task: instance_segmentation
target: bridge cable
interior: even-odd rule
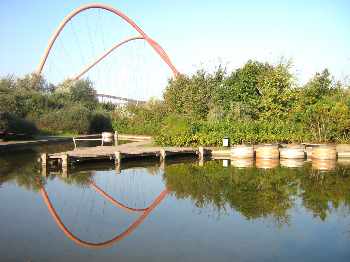
[[[97,21],[95,24],[95,33],[98,32],[103,36],[99,37],[102,44],[102,49],[103,51],[106,50],[106,46],[104,32],[104,23],[102,23],[103,16],[101,16],[101,11],[102,10],[98,9]],[[109,69],[109,67],[106,67],[106,63],[100,65],[104,67],[99,67],[100,71],[102,68],[103,70],[101,71],[106,72],[106,68]],[[105,83],[106,81],[103,77],[103,85],[101,86],[105,86]]]
[[[88,21],[87,16],[84,17],[87,19],[85,19],[87,26],[88,31],[88,35],[91,47],[93,48],[93,52],[92,56],[97,58],[95,50],[96,51],[94,44],[93,40],[92,42],[91,32],[94,31],[95,35],[95,39],[97,38],[96,33],[97,32],[96,27],[97,27],[95,22],[95,30],[92,30]],[[97,66],[95,69],[93,74],[96,78],[95,84],[95,88],[98,89],[98,88],[101,84],[101,66]],[[92,77],[90,80],[93,81]]]
[[[61,37],[60,39],[59,37],[58,41],[60,46],[63,51],[65,57],[69,59],[66,60],[69,60],[69,65],[73,65],[71,56],[69,55],[68,54],[68,53],[65,47],[64,48],[64,44]],[[64,75],[63,77],[62,75],[63,79],[61,80],[64,80]]]
[[[78,38],[76,31],[74,27],[74,23],[70,23],[71,27],[71,29],[75,38],[76,42],[76,43],[78,46],[78,48],[81,60],[83,64],[85,64],[85,60],[82,53],[82,50],[79,39]]]
[[[57,77],[58,84],[59,82],[60,84],[60,80],[63,75],[64,77],[63,71],[60,65],[58,64],[60,63],[56,63],[54,58],[52,57],[51,56],[51,61],[53,68],[54,73]],[[54,53],[55,58],[57,55],[57,53]]]

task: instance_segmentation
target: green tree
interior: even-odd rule
[[[317,101],[323,97],[323,96],[332,94],[337,88],[337,85],[333,83],[333,81],[330,73],[328,69],[324,69],[321,73],[316,73],[314,77],[304,86],[301,99],[303,100],[303,104],[307,105],[316,103]]]
[[[182,114],[195,120],[198,119],[206,119],[210,108],[213,104],[213,97],[218,87],[223,81],[225,73],[223,69],[220,66],[217,71],[212,74],[207,73],[203,70],[197,71],[194,75],[190,76],[181,75],[175,79],[170,80],[164,94],[164,102],[170,113]]]
[[[296,98],[296,92],[294,92],[295,88],[293,76],[289,71],[290,64],[281,64],[270,68],[260,75],[257,86],[260,96],[258,101],[259,117],[261,119],[269,120],[276,119],[285,119],[293,106]]]
[[[350,139],[350,107],[346,103],[346,97],[332,96],[325,96],[317,101],[317,102],[311,105],[306,108],[305,113],[303,120],[305,125],[310,130],[314,140],[318,142],[327,142],[331,141],[336,142],[346,141]]]
[[[16,81],[16,88],[19,91],[27,90],[28,91],[46,91],[48,90],[50,86],[47,82],[42,75],[38,75],[34,73],[26,75],[22,78],[17,78]]]
[[[258,112],[256,109],[259,100],[260,94],[258,87],[259,80],[262,75],[272,67],[268,64],[250,60],[242,67],[232,72],[223,82],[219,87],[215,94],[215,105],[222,105],[226,113],[230,113],[237,117],[243,116],[249,118],[256,118]]]
[[[89,107],[89,108],[93,109],[97,106],[98,100],[96,96],[96,91],[93,86],[93,84],[89,79],[79,80],[72,80],[68,79],[63,82],[57,87],[56,92],[60,93],[61,97],[68,96],[69,96],[69,100],[74,103],[82,103]]]

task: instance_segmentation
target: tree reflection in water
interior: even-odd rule
[[[177,198],[190,198],[199,207],[215,206],[218,212],[225,210],[228,206],[249,219],[272,217],[277,224],[284,224],[289,222],[288,211],[296,205],[296,199],[300,198],[304,207],[312,212],[314,216],[324,220],[332,210],[342,208],[348,215],[350,210],[350,168],[339,165],[331,172],[323,172],[314,170],[310,164],[306,164],[301,168],[293,168],[279,167],[272,169],[246,168],[248,169],[224,168],[218,161],[211,161],[205,163],[202,167],[192,164],[180,164],[167,166],[164,176],[168,189],[174,193]]]
[[[294,168],[288,168],[289,163],[273,168],[262,169],[248,166],[248,168],[236,168],[234,164],[241,165],[241,163],[233,162],[231,167],[225,169],[219,161],[207,161],[202,167],[193,162],[174,163],[165,165],[163,178],[168,190],[179,199],[191,199],[198,208],[208,207],[213,208],[215,213],[226,212],[228,207],[238,212],[246,218],[250,220],[261,218],[272,218],[278,224],[288,224],[290,220],[288,211],[296,206],[297,199],[301,200],[302,205],[316,217],[325,220],[330,213],[335,210],[340,210],[348,216],[350,209],[350,169],[348,161],[331,167],[329,172],[324,172],[315,169],[315,164],[307,163],[302,166],[296,164]],[[83,169],[79,169],[67,177],[63,177],[56,173],[51,173],[46,177],[41,176],[40,164],[34,160],[38,156],[36,152],[26,152],[26,154],[19,154],[15,157],[1,157],[0,162],[0,184],[12,182],[31,191],[37,191],[50,180],[56,177],[68,184],[72,184],[80,187],[89,186],[93,180],[94,172],[88,170],[113,170],[113,166],[109,164],[87,166]],[[147,166],[148,174],[157,174],[160,165],[144,162],[135,165]]]

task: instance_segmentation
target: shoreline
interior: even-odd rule
[[[73,143],[73,136],[42,136],[32,140],[12,141],[0,141],[0,154],[9,151],[13,151],[20,150],[29,149],[35,146],[54,144],[58,143],[71,142]],[[151,136],[137,135],[123,134],[119,134],[119,138],[122,142],[123,140],[138,141],[151,140]],[[97,138],[101,137],[101,134],[90,134],[88,135],[80,135],[74,136],[81,138]]]
[[[3,142],[5,141],[0,141],[0,154],[5,152],[8,151],[12,151],[19,150],[28,149],[34,146],[46,145],[51,144],[66,142],[70,142],[72,141],[72,137],[58,137],[54,136],[52,137],[47,137],[39,138],[34,140],[18,141],[11,141]]]

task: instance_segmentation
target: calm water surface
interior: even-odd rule
[[[323,169],[327,167],[333,171],[322,172],[315,170],[311,163],[296,164],[296,168],[287,168],[294,163],[273,163],[274,169],[267,169],[269,163],[254,163],[254,167],[238,168],[232,165],[243,165],[224,161],[211,161],[200,163],[193,159],[167,161],[165,165],[154,162],[131,162],[123,164],[121,172],[116,171],[112,163],[97,163],[76,167],[66,176],[51,171],[46,177],[42,174],[37,159],[40,152],[54,152],[66,150],[70,145],[39,147],[33,150],[0,155],[0,261],[289,261],[350,261],[350,163],[346,161],[338,163],[319,163]]]

